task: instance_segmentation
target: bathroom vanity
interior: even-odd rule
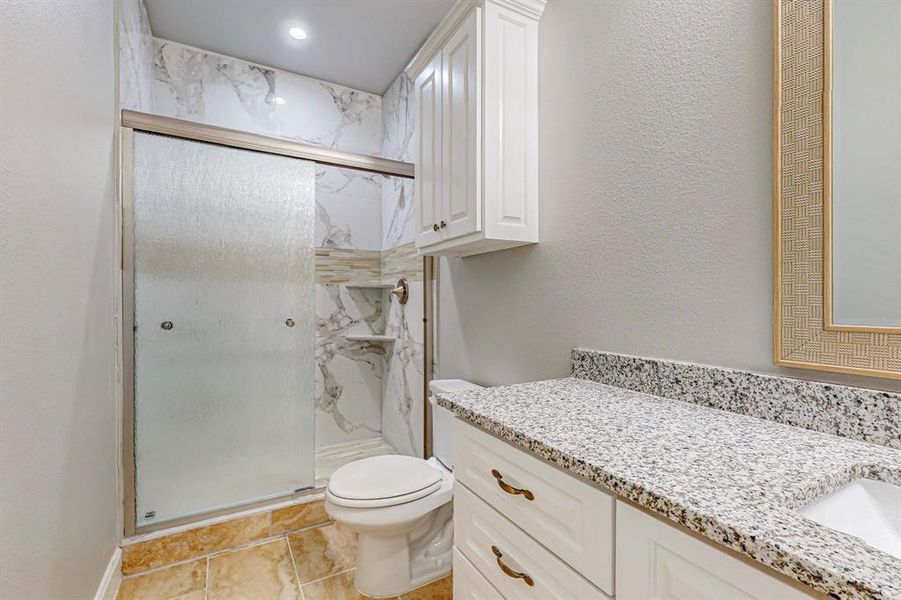
[[[454,492],[455,528],[455,593],[461,598],[605,599],[615,597],[634,599],[715,597],[722,600],[756,598],[789,600],[818,597],[745,562],[640,509],[466,423],[460,420],[455,430],[456,473],[457,481]],[[493,596],[485,594],[491,586],[496,590]]]
[[[893,548],[831,528],[809,517],[804,508],[855,480],[874,481],[891,488],[901,482],[901,450],[620,388],[577,377],[440,395],[437,402],[457,414],[454,433],[455,593],[460,598],[604,599],[699,598],[735,599],[868,598],[901,598],[901,558]],[[883,405],[898,408],[898,394],[883,394]]]

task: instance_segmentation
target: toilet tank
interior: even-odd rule
[[[429,382],[430,395],[429,399],[432,409],[432,439],[433,455],[448,469],[453,470],[452,441],[453,413],[437,404],[435,394],[452,392],[470,389],[482,389],[482,386],[458,379],[440,379]]]

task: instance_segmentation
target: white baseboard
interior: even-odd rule
[[[113,553],[103,575],[93,600],[115,600],[122,580],[121,569],[121,549],[117,547]]]

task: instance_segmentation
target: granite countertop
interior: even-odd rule
[[[798,508],[860,476],[901,484],[901,450],[871,444],[575,378],[553,380],[438,395],[438,402],[461,418],[683,526],[728,547],[828,595],[840,598],[901,599],[901,559],[871,548],[857,538],[820,525],[799,515]]]

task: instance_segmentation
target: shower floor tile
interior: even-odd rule
[[[315,487],[324,487],[333,473],[340,467],[356,460],[374,456],[398,454],[397,450],[383,438],[362,439],[317,449],[315,453]]]
[[[207,558],[165,567],[124,578],[117,600],[354,600],[367,598],[354,589],[353,584],[356,544],[353,533],[333,522],[301,531],[281,535],[273,539],[213,555]],[[400,596],[398,600],[452,600],[451,576],[442,579]]]

